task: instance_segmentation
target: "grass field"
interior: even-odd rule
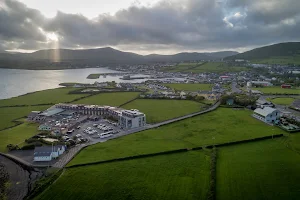
[[[180,84],[174,83],[176,84],[164,84],[165,86],[178,90],[192,91],[205,90],[210,91],[212,89],[212,85],[210,84],[186,84],[182,83],[184,84]]]
[[[203,73],[205,72],[216,73],[233,72],[246,71],[247,69],[247,68],[240,66],[232,66],[222,62],[209,62],[205,64],[192,69],[183,72]]]
[[[147,199],[180,200],[184,199],[187,200],[206,199],[209,186],[209,157],[202,151],[194,151],[192,152],[180,153],[126,161],[91,166],[69,169],[67,169],[61,177],[36,199],[44,200],[49,199],[81,199],[130,200],[149,200]]]
[[[278,86],[279,87],[274,86],[273,88],[273,86],[271,87],[255,88],[252,89],[257,90],[258,90],[264,93],[275,94],[300,94],[300,88],[286,89],[282,88]]]
[[[99,78],[101,74],[89,74],[87,77],[87,79],[98,79]]]
[[[217,110],[209,113],[157,128],[130,135],[91,146],[88,147],[81,151],[68,165],[92,162],[143,154],[158,152],[183,148],[188,148],[212,144],[223,143],[232,141],[236,141],[264,136],[282,133],[281,129],[267,125],[251,116],[252,112],[247,110],[240,110],[224,108],[218,108]]]
[[[173,72],[179,72],[187,70],[196,66],[197,65],[202,64],[200,63],[181,63],[175,66],[165,68],[164,71]]]
[[[253,60],[252,59],[251,63],[260,64],[284,64],[282,65],[289,64],[298,64],[299,66],[300,62],[300,56],[283,56],[279,57],[273,57],[265,59]]]
[[[300,192],[299,187],[299,182],[300,176],[299,172],[300,168],[300,159],[299,152],[297,153],[291,149],[289,144],[282,138],[271,140],[263,141],[221,148],[218,149],[217,170],[217,199],[242,199],[246,200],[261,199],[270,199],[274,200],[289,199],[299,199]],[[299,146],[300,139],[298,134],[291,139]]]
[[[124,103],[125,103],[130,100],[133,99],[139,95],[139,93],[137,92],[118,92],[114,93],[104,93],[96,95],[86,98],[79,100],[73,103],[80,104],[85,104],[100,105],[119,106]]]
[[[195,112],[200,111],[201,109],[204,105],[193,101],[183,100],[162,100],[142,99],[138,99],[124,106],[123,107],[127,109],[137,109],[146,114],[146,117],[147,123],[155,123],[163,121],[181,116]]]
[[[33,106],[31,107],[14,107],[0,108],[0,130],[13,126],[15,123],[11,121],[22,117],[23,117],[27,116],[30,112],[35,110],[40,111],[47,109],[50,106]],[[1,139],[0,142],[1,144]]]
[[[0,132],[0,151],[2,152],[6,152],[6,146],[9,144],[18,144],[24,142],[24,140],[38,133],[37,126],[37,124],[34,124],[25,122],[25,123],[15,127],[1,131]]]
[[[30,105],[53,103],[52,104],[63,102],[68,102],[81,97],[86,96],[86,94],[67,94],[71,91],[76,90],[73,88],[58,88],[56,89],[51,89],[37,92],[28,94],[21,96],[15,97],[8,99],[0,100],[0,106],[22,105]]]
[[[275,104],[282,105],[290,105],[296,100],[293,98],[276,98],[272,99],[267,99],[270,101]]]

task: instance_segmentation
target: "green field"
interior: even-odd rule
[[[300,88],[296,88],[288,89],[282,88],[278,86],[279,87],[273,86],[271,87],[255,88],[252,89],[257,90],[258,90],[264,93],[273,94],[299,94],[300,96]]]
[[[282,105],[290,105],[296,100],[293,98],[275,98],[271,99],[267,99],[270,101],[275,104]]]
[[[137,92],[118,92],[114,93],[104,93],[96,95],[73,102],[76,104],[83,104],[100,105],[119,106],[124,103],[125,103],[130,100],[135,98],[138,97],[139,93]]]
[[[183,200],[206,199],[209,186],[209,157],[202,151],[194,151],[192,152],[180,153],[133,160],[77,168],[67,169],[61,177],[36,199],[53,199],[57,200],[62,199],[81,199],[130,200],[146,200],[150,199],[165,200]]]
[[[99,78],[101,74],[89,74],[87,77],[87,79],[98,79]]]
[[[46,109],[50,107],[51,106],[29,106],[27,107],[12,107],[0,108],[0,130],[13,126],[15,123],[11,121],[22,117],[28,116],[27,115],[32,111],[41,111]],[[0,142],[1,144],[1,139]]]
[[[9,144],[19,144],[23,142],[30,137],[38,133],[37,127],[38,125],[37,124],[29,123],[25,122],[25,123],[15,127],[1,131],[0,132],[0,151],[2,152],[6,152],[6,146]]]
[[[138,99],[123,106],[126,109],[137,109],[142,112],[146,114],[147,123],[155,123],[163,121],[181,116],[195,112],[200,111],[201,109],[204,105],[193,101],[183,100],[162,100],[142,99]]]
[[[260,64],[284,64],[282,65],[289,64],[298,64],[299,66],[300,62],[300,56],[282,56],[280,57],[273,57],[264,59],[252,60],[251,63]]]
[[[192,69],[186,71],[184,72],[202,73],[206,72],[215,73],[233,72],[245,71],[249,70],[245,67],[239,66],[234,66],[221,62],[209,62],[205,64]]]
[[[218,149],[217,170],[217,188],[217,199],[245,199],[243,200],[264,199],[280,200],[283,199],[299,199],[300,192],[299,187],[299,182],[300,176],[299,172],[300,168],[300,157],[298,152],[293,151],[292,146],[283,137],[278,139],[250,143],[221,148]],[[299,134],[290,139],[299,146]]]
[[[86,94],[67,94],[71,91],[76,90],[73,88],[56,88],[58,89],[53,89],[45,90],[20,96],[11,98],[9,99],[0,100],[0,106],[22,105],[31,105],[42,104],[46,104],[53,103],[51,104],[59,103],[68,102],[76,99],[82,97],[86,96]]]
[[[232,141],[236,141],[264,136],[282,133],[281,129],[267,125],[251,116],[252,112],[247,110],[240,110],[225,108],[218,108],[217,110],[206,114],[184,120],[154,129],[148,130],[105,142],[90,146],[81,151],[68,165],[92,162],[143,154],[165,151],[183,148],[188,148],[212,144],[223,143]]]
[[[178,72],[185,71],[191,68],[193,68],[197,65],[202,64],[200,63],[181,63],[175,66],[169,67],[167,67],[163,70],[165,71],[172,72]]]
[[[210,91],[212,88],[212,84],[187,84],[181,83],[183,84],[174,83],[176,84],[163,84],[166,86],[180,91],[184,90],[185,91],[196,91],[203,90]]]

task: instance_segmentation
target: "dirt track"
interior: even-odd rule
[[[36,172],[24,170],[23,168],[14,162],[7,158],[0,155],[0,162],[4,165],[6,169],[9,174],[10,184],[10,186],[7,192],[7,199],[10,200],[22,200],[26,195],[31,188],[34,181],[43,173],[39,172]]]

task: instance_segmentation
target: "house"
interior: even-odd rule
[[[234,103],[234,99],[232,98],[230,98],[226,100],[226,105],[232,106]]]
[[[41,161],[50,161],[55,158],[59,157],[61,155],[65,152],[66,148],[64,145],[58,145],[54,146],[47,146],[35,147],[34,154],[34,161],[40,162]]]
[[[256,106],[259,108],[270,107],[275,107],[273,103],[262,99],[258,99],[256,102]]]
[[[38,130],[43,131],[51,131],[52,127],[51,125],[47,124],[41,124],[38,129]]]
[[[27,116],[27,120],[30,121],[35,122],[44,121],[45,119],[45,117],[39,115],[43,112],[39,111],[33,111]]]
[[[259,108],[255,109],[253,114],[252,116],[266,123],[275,123],[279,122],[280,116],[280,112],[276,109],[269,107],[265,107],[263,108]]]

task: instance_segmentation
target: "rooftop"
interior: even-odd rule
[[[64,109],[56,108],[49,108],[49,109],[44,111],[40,114],[39,115],[50,117],[49,116],[55,115],[64,111]]]
[[[259,108],[255,109],[254,112],[255,113],[259,114],[260,115],[265,117],[270,114],[274,112],[274,111],[278,111],[276,109],[268,107],[264,107],[263,109]]]

